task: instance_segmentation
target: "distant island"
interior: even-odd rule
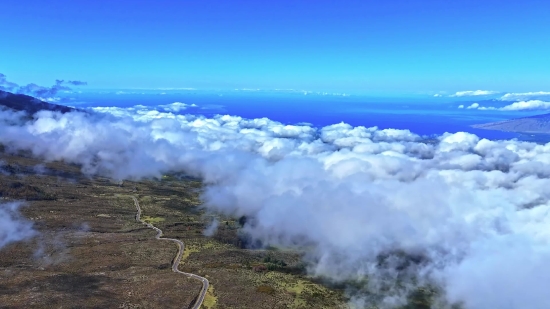
[[[2,106],[18,111],[25,111],[30,114],[34,114],[39,111],[44,110],[55,111],[63,113],[71,112],[77,110],[66,106],[48,103],[31,96],[20,94],[16,94],[9,92],[0,90],[0,107]]]
[[[550,114],[543,114],[539,115],[514,119],[496,122],[487,123],[483,124],[472,125],[473,128],[511,132],[523,133],[538,134],[550,134]]]

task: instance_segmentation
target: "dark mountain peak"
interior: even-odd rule
[[[31,96],[20,94],[16,94],[0,90],[0,107],[3,106],[18,111],[25,111],[30,114],[34,114],[37,112],[42,110],[55,111],[63,113],[74,111],[75,109],[70,107],[54,104],[48,103]]]

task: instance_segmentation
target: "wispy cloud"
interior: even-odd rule
[[[31,222],[27,220],[19,213],[19,209],[23,204],[20,202],[10,202],[6,203],[0,203],[0,250],[6,245],[13,242],[25,240],[30,238],[36,235],[36,231],[34,230]]]
[[[500,93],[498,91],[480,90],[475,90],[471,91],[462,91],[456,92],[456,93],[449,96],[453,97],[459,97],[478,96],[484,96],[496,94]]]

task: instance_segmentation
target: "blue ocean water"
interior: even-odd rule
[[[476,101],[459,101],[448,98],[442,100],[425,96],[409,97],[385,97],[345,96],[293,93],[224,92],[176,91],[157,92],[153,93],[134,91],[117,94],[113,92],[105,93],[93,92],[79,94],[77,107],[107,106],[130,107],[135,105],[154,106],[179,102],[198,105],[181,112],[209,116],[217,114],[226,114],[250,118],[260,118],[264,117],[287,124],[307,123],[317,127],[343,122],[356,126],[403,129],[407,129],[414,133],[425,136],[439,135],[446,132],[454,133],[461,131],[473,133],[483,138],[494,139],[507,139],[516,138],[524,140],[536,139],[532,136],[506,132],[475,129],[470,125],[530,116],[538,112],[507,112],[492,110],[485,111],[457,108],[462,104],[466,106]]]

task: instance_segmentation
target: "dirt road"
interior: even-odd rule
[[[132,198],[137,209],[136,220],[157,232],[155,238],[159,240],[164,240],[171,241],[176,243],[178,247],[178,253],[173,261],[172,268],[173,271],[201,281],[202,283],[202,288],[198,297],[193,305],[192,309],[199,309],[203,302],[207,292],[209,286],[209,282],[206,278],[190,273],[183,272],[178,269],[180,263],[184,252],[184,243],[178,239],[166,238],[162,238],[163,233],[160,229],[156,227],[151,224],[141,220],[141,209],[137,198],[133,197]]]

